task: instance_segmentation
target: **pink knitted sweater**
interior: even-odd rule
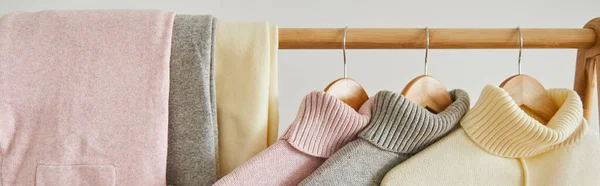
[[[333,96],[324,92],[316,91],[308,94],[303,100],[296,118],[292,124],[278,141],[218,181],[215,185],[235,186],[242,185],[268,185],[272,186],[285,185],[296,185],[315,170],[329,157],[345,144],[355,138],[357,133],[367,125],[369,120],[373,103],[372,99],[366,102],[357,112],[349,106]]]
[[[174,12],[107,10],[103,11],[48,11],[28,13],[9,13],[0,18],[0,132],[1,186],[52,186],[56,185],[65,186],[85,185],[156,186],[166,184],[167,135],[168,125],[169,62]]]

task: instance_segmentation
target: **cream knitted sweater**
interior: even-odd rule
[[[548,90],[553,102],[559,109],[546,126],[519,108],[504,90],[495,86],[488,85],[483,90],[478,102],[465,116],[461,122],[462,127],[388,172],[382,181],[382,185],[526,185],[542,186],[587,185],[600,185],[600,142],[598,134],[594,131],[588,130],[587,122],[583,117],[582,103],[578,95],[574,91],[566,89],[552,89]]]

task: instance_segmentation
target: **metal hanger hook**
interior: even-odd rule
[[[426,25],[425,29],[426,35],[425,55],[424,68],[424,75],[427,75],[428,73],[427,62],[428,64],[428,54],[430,43],[430,35],[428,27]]]
[[[342,77],[347,78],[347,68],[346,47],[346,39],[348,26],[346,26],[344,27],[343,38],[343,52],[344,68],[344,76]]]
[[[521,28],[518,25],[517,28],[519,35],[519,48],[518,65],[518,73],[520,76],[521,72],[521,60],[522,56],[523,42],[523,37]]]

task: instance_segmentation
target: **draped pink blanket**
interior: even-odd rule
[[[134,186],[165,185],[168,119],[169,65],[171,35],[174,13],[157,11],[119,11],[49,11],[30,13],[11,13],[0,18],[0,150],[2,161],[1,173],[3,185],[34,185],[38,186],[51,185],[111,185]]]

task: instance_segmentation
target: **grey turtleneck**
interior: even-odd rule
[[[167,184],[179,186],[204,185],[211,185],[216,181],[218,172],[217,155],[218,140],[216,117],[216,108],[214,80],[214,59],[213,55],[215,39],[215,18],[209,15],[176,15],[174,20],[170,64],[169,120],[168,137],[167,172]]]
[[[443,111],[437,114],[433,114],[426,109],[410,101],[399,93],[384,91],[377,93],[370,123],[359,135],[359,138],[349,143],[340,149],[328,159],[314,172],[298,185],[354,185],[358,186],[373,185],[378,185],[388,171],[452,131],[457,127],[460,120],[466,113],[470,107],[468,94],[464,90],[457,89],[450,92],[453,103]]]

